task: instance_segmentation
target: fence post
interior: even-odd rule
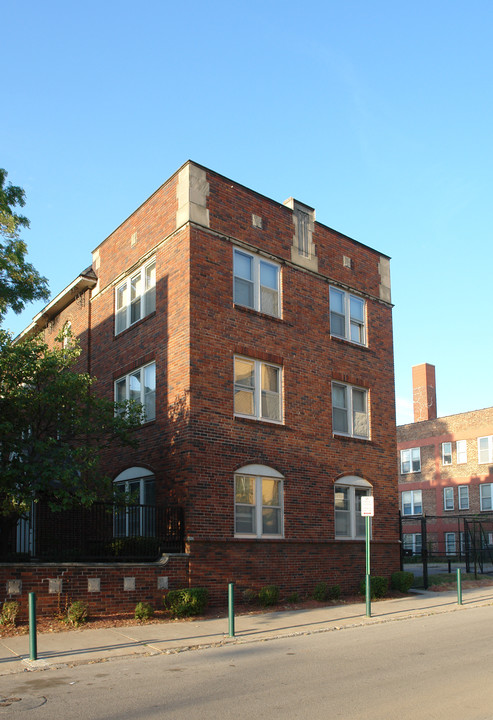
[[[457,567],[457,588],[458,604],[462,606],[462,596],[461,575],[461,569]]]
[[[228,623],[229,637],[235,637],[235,629],[234,606],[234,583],[229,583],[228,588]]]
[[[29,638],[30,660],[37,660],[37,646],[36,623],[36,596],[34,592],[30,592],[28,597],[29,607]]]
[[[422,551],[423,577],[423,585],[424,589],[428,589],[428,557],[427,534],[426,517],[422,517],[421,520]]]

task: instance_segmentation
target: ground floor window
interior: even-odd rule
[[[492,484],[490,483],[480,484],[480,509],[483,511],[489,511],[493,509],[492,500]]]
[[[365,518],[361,516],[361,497],[371,495],[371,486],[369,482],[357,476],[346,476],[337,480],[334,485],[335,525],[335,537],[343,539],[365,539]]]
[[[447,532],[445,535],[445,551],[447,555],[456,555],[456,533],[451,532]]]
[[[235,510],[235,535],[241,537],[283,537],[283,476],[275,470],[266,466],[251,464],[238,469],[234,476]]]
[[[113,527],[114,526],[114,537],[136,537],[140,536],[151,537],[155,535],[155,477],[148,469],[135,467],[122,472],[114,481],[115,499]]]
[[[412,556],[417,555],[421,555],[422,551],[422,538],[421,533],[404,533],[403,536],[403,546],[404,554]]]

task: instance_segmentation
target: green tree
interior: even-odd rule
[[[6,184],[7,173],[4,169],[0,169],[0,323],[9,308],[17,313],[21,312],[27,303],[39,299],[46,299],[49,295],[47,282],[26,259],[27,248],[25,242],[19,238],[20,228],[29,228],[29,222],[26,217],[17,213],[16,208],[25,206],[25,193],[23,189],[10,183]]]
[[[80,354],[80,348],[74,339],[59,336],[55,347],[51,350],[40,337],[14,343],[11,334],[0,328],[0,528],[0,553],[4,550],[12,527],[33,502],[44,500],[54,509],[64,509],[78,504],[89,505],[96,499],[104,499],[104,490],[111,491],[111,483],[100,470],[100,452],[117,444],[135,445],[135,430],[142,420],[142,406],[137,403],[117,403],[99,396],[90,390],[94,380],[88,374],[74,372],[73,366]]]

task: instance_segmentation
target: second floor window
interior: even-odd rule
[[[115,334],[120,333],[144,317],[155,311],[156,303],[155,287],[156,283],[156,262],[152,261],[127,278],[116,287],[115,310]]]
[[[452,464],[452,442],[444,442],[441,447],[442,451],[442,465],[448,465]]]
[[[406,491],[402,492],[402,512],[403,516],[416,515],[422,515],[422,490],[415,490],[413,491]]]
[[[481,511],[489,511],[493,510],[492,497],[492,484],[490,483],[480,484],[480,507]]]
[[[401,474],[413,473],[421,471],[420,447],[401,450]]]
[[[458,487],[458,498],[459,510],[469,510],[469,488],[466,484]]]
[[[332,335],[346,339],[359,344],[366,344],[366,320],[365,316],[366,310],[364,300],[356,296],[335,288],[330,288],[330,331]]]
[[[449,511],[454,509],[454,491],[453,487],[444,487],[444,510]]]
[[[281,388],[282,384],[282,367],[273,364],[242,357],[234,357],[234,411],[235,415],[254,418],[260,420],[264,420],[282,422]]]
[[[279,266],[256,255],[234,248],[234,303],[280,318],[279,285]]]
[[[347,435],[352,437],[369,438],[368,395],[367,390],[349,385],[334,382],[332,385],[332,401],[333,433]]]
[[[115,402],[133,401],[142,404],[142,422],[147,422],[155,419],[156,414],[155,409],[155,394],[156,388],[155,363],[150,363],[115,381]]]
[[[487,436],[478,438],[478,463],[482,464],[483,463],[493,462],[493,436]]]

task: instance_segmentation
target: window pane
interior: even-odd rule
[[[255,523],[255,508],[242,505],[236,505],[236,515],[235,532],[238,533],[252,534],[256,532]]]
[[[279,482],[275,480],[263,478],[262,481],[262,503],[264,506],[269,505],[279,506]]]
[[[413,491],[414,509],[414,514],[422,514],[422,491],[420,490],[415,490],[417,491]]]
[[[341,385],[333,384],[332,388],[333,400],[333,405],[338,408],[347,408],[346,393],[346,387]]]
[[[355,320],[362,324],[364,319],[364,302],[357,298],[350,296],[350,314],[351,320]]]
[[[141,315],[141,275],[140,273],[131,279],[131,286],[130,284],[131,292],[131,317],[130,322],[133,323],[140,319]]]
[[[348,431],[348,426],[347,411],[337,408],[333,408],[333,431],[347,433]]]
[[[262,533],[266,534],[281,535],[281,513],[279,508],[272,508],[264,507],[262,510]]]
[[[353,435],[365,437],[368,435],[368,421],[366,409],[366,392],[354,389],[352,390],[353,411]]]
[[[355,503],[356,537],[364,537],[365,535],[366,522],[364,517],[361,516],[361,497],[368,496],[370,491],[365,489],[355,487],[354,491],[355,497]]]
[[[278,268],[272,265],[262,261],[260,261],[260,282],[261,286],[277,291],[278,287]]]
[[[336,510],[349,510],[348,492],[348,488],[337,487],[335,490],[335,506]]]
[[[135,401],[141,403],[141,374],[140,370],[129,376],[129,400]]]
[[[265,313],[276,317],[279,315],[278,302],[278,294],[277,290],[272,290],[268,288],[261,287],[261,305],[260,310]]]
[[[239,414],[254,415],[254,396],[253,391],[239,390],[235,390],[234,397],[234,411]]]
[[[145,316],[155,311],[156,307],[156,299],[155,276],[155,262],[153,265],[146,268],[146,281],[145,304]]]
[[[262,402],[262,417],[267,419],[276,420],[280,420],[280,399],[278,394],[271,393],[262,391],[261,404]]]
[[[335,515],[335,535],[337,536],[348,537],[350,534],[350,516],[349,512],[336,510]]]
[[[341,315],[344,315],[344,294],[337,290],[331,289],[330,292],[330,308],[332,312],[335,312]]]
[[[148,421],[155,419],[155,365],[153,364],[146,367],[144,371],[144,381],[145,385],[144,390],[144,396],[145,416]]]
[[[236,476],[235,490],[236,496],[235,494],[236,503],[253,504],[255,503],[255,478],[248,476],[238,475],[240,476]]]
[[[273,392],[279,392],[279,368],[266,364],[262,364],[261,373],[262,389],[267,390]]]
[[[254,287],[253,283],[239,278],[235,278],[234,285],[234,302],[241,305],[252,308],[254,307]]]
[[[121,380],[117,381],[115,387],[116,387],[115,398],[116,402],[123,402],[127,399],[126,396],[126,379]]]
[[[237,358],[235,358],[235,384],[250,388],[254,388],[254,362]]]
[[[344,317],[333,312],[331,312],[330,317],[330,330],[332,334],[341,337],[345,337],[345,321]]]
[[[350,326],[351,340],[354,342],[362,344],[364,343],[364,327],[362,324],[356,323],[352,321]]]
[[[413,472],[419,472],[420,470],[420,448],[413,448],[411,452],[412,462],[412,468]]]
[[[234,276],[241,278],[248,280],[253,280],[253,258],[239,251],[235,250],[234,255]]]

